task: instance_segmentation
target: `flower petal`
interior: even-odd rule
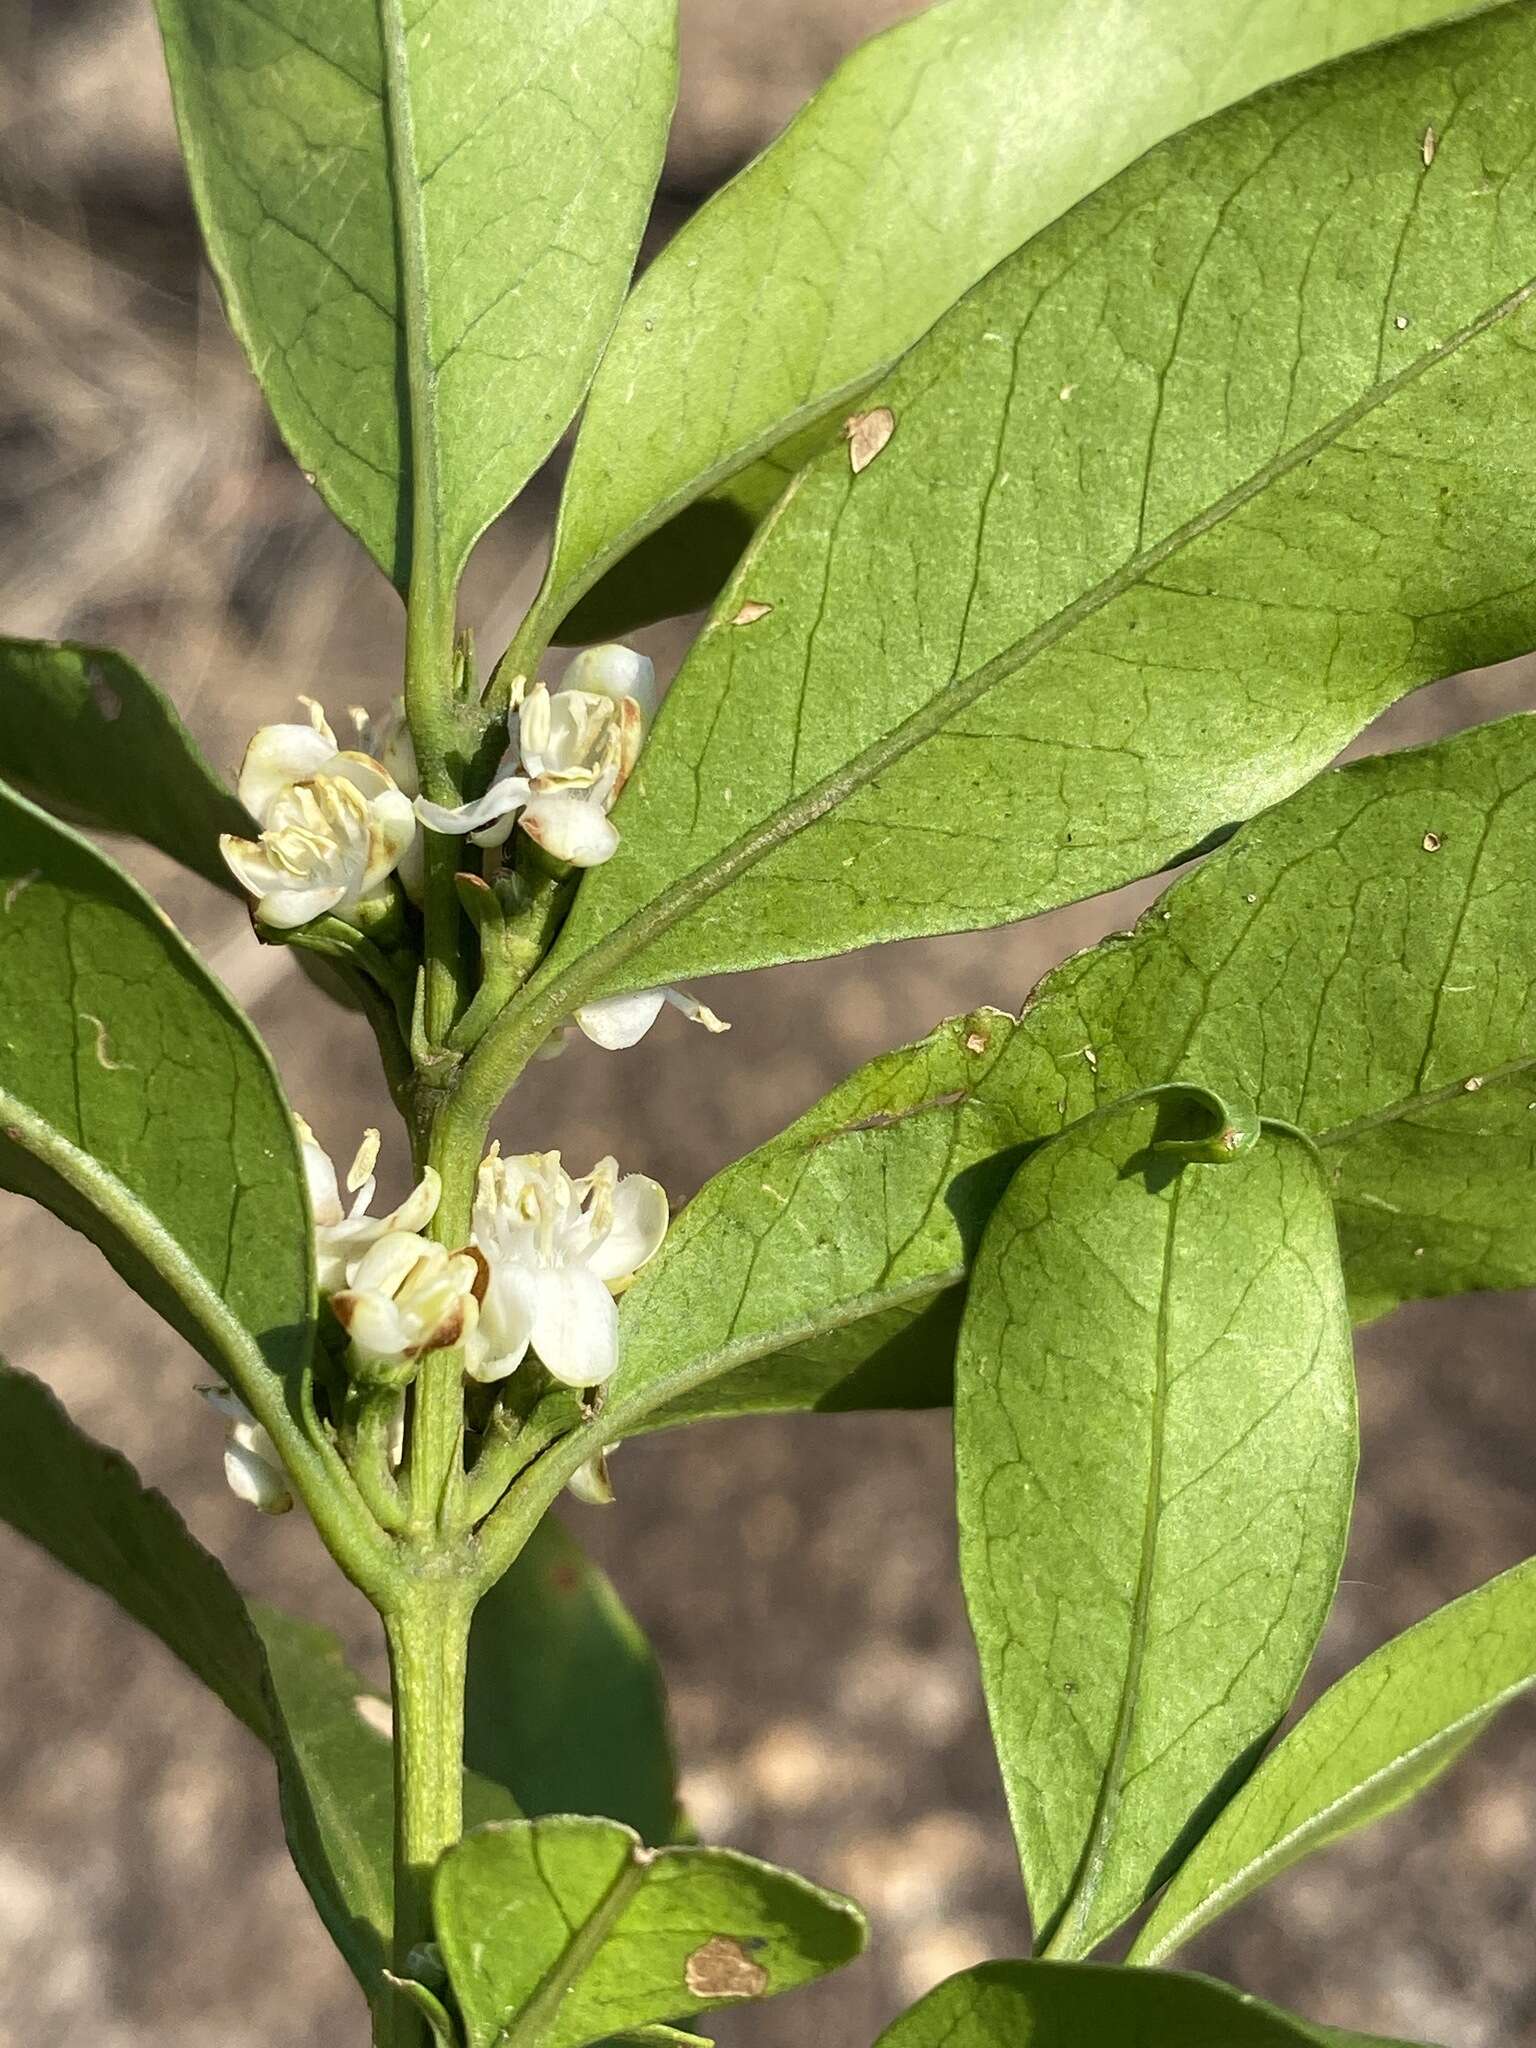
[[[582,1387],[600,1385],[610,1378],[618,1365],[618,1322],[616,1305],[601,1280],[583,1266],[542,1269],[534,1274],[533,1346],[550,1374],[566,1385]]]
[[[378,761],[368,754],[356,751],[336,752],[326,767],[326,773],[336,779],[349,782],[370,802],[389,791],[400,794],[392,776]]]
[[[271,805],[291,784],[309,779],[326,769],[337,752],[335,736],[323,722],[318,727],[311,724],[280,724],[259,728],[248,745],[238,779],[238,796],[243,805],[259,823],[265,825]]]
[[[626,697],[636,700],[647,727],[654,718],[661,697],[653,661],[637,650],[613,642],[582,649],[569,664],[559,686],[560,690],[577,689],[617,700]]]
[[[522,812],[521,828],[553,857],[587,869],[605,863],[619,847],[619,834],[602,809],[602,804],[583,794],[559,791],[535,798]]]
[[[313,1221],[317,1227],[339,1223],[344,1214],[334,1165],[305,1119],[296,1114],[294,1120],[300,1142],[301,1156]]]
[[[482,1383],[498,1380],[513,1372],[526,1355],[533,1330],[534,1276],[529,1268],[492,1260],[477,1325],[467,1338],[465,1352],[466,1375]]]
[[[266,1514],[275,1515],[287,1512],[294,1505],[283,1471],[248,1444],[233,1436],[225,1446],[223,1463],[227,1482],[237,1497]]]
[[[409,1196],[381,1222],[381,1228],[393,1231],[420,1232],[436,1213],[441,1195],[441,1178],[435,1167],[424,1167],[420,1180]]]
[[[616,1444],[598,1452],[579,1467],[567,1483],[567,1490],[577,1499],[589,1505],[600,1506],[613,1504],[615,1496],[608,1468],[608,1457],[621,1446]]]
[[[412,802],[392,786],[368,800],[369,835],[367,864],[357,894],[364,896],[375,890],[394,870],[415,839],[418,827]]]
[[[391,1295],[385,1291],[356,1289],[339,1292],[333,1297],[332,1307],[358,1352],[367,1358],[381,1360],[402,1358],[414,1343],[414,1330]]]
[[[609,1287],[620,1288],[659,1250],[671,1217],[665,1189],[644,1175],[628,1175],[619,1181],[613,1196],[611,1228],[585,1257],[586,1270]]]
[[[262,896],[256,906],[257,921],[276,930],[296,929],[335,909],[342,904],[348,893],[343,885],[277,888]]]
[[[631,1048],[649,1031],[665,1002],[664,991],[652,990],[600,999],[576,1009],[575,1021],[581,1032],[592,1042],[605,1049],[614,1050]]]
[[[431,829],[446,835],[463,835],[511,816],[528,802],[530,785],[526,777],[514,775],[498,779],[481,798],[457,807],[445,807],[418,796],[414,806],[416,816]]]

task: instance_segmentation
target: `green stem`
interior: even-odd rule
[[[462,1530],[464,1396],[462,1350],[457,1347],[430,1354],[423,1362],[415,1384],[410,1431],[408,1488],[410,1504],[410,1527],[419,1544],[429,1544],[435,1534],[454,1535]],[[426,1155],[441,1177],[442,1195],[430,1228],[435,1240],[454,1250],[469,1242],[475,1177],[484,1142],[484,1128],[462,1117],[451,1091],[442,1098],[430,1128]]]
[[[459,1577],[420,1574],[399,1605],[384,1615],[393,1691],[395,1815],[395,1892],[392,1964],[397,1975],[408,1975],[411,1949],[432,1938],[431,1879],[439,1859],[462,1835],[462,1760],[468,1636],[474,1602],[469,1583]],[[396,2000],[390,2016],[390,2048],[417,2048],[424,2038],[420,2015],[403,2000]]]

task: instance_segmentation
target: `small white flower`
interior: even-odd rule
[[[365,1133],[346,1177],[347,1190],[355,1197],[349,1213],[343,1207],[334,1166],[305,1119],[295,1116],[315,1230],[318,1287],[323,1296],[332,1294],[349,1284],[351,1269],[373,1244],[389,1233],[420,1231],[436,1213],[442,1185],[437,1170],[427,1166],[412,1193],[393,1211],[379,1219],[367,1215],[376,1191],[375,1166],[380,1146],[379,1132],[371,1127]]]
[[[478,1306],[474,1291],[481,1276],[481,1262],[473,1252],[450,1253],[447,1248],[408,1231],[392,1231],[378,1238],[348,1269],[348,1287],[333,1296],[332,1308],[361,1358],[374,1362],[410,1361],[429,1351],[457,1344],[475,1327]]]
[[[664,1006],[670,1005],[714,1035],[730,1030],[730,1024],[683,990],[667,987],[604,998],[581,1006],[574,1013],[574,1023],[588,1040],[607,1050],[626,1049],[636,1044],[652,1027]]]
[[[260,728],[247,749],[238,784],[239,796],[262,830],[255,842],[224,833],[219,840],[224,859],[242,886],[257,900],[257,918],[278,929],[292,929],[328,912],[345,912],[383,897],[390,876],[410,852],[418,834],[410,800],[380,763],[364,753],[341,751],[319,705],[311,703],[311,722]]]
[[[467,833],[475,845],[494,846],[504,843],[516,823],[552,856],[581,868],[603,864],[618,847],[618,835],[607,815],[635,764],[656,700],[654,664],[632,650],[616,646],[588,650],[578,656],[555,691],[538,682],[524,696],[516,689],[509,715],[509,749],[486,795],[460,807],[446,807],[418,798],[415,810],[425,824],[445,834]]]
[[[471,1238],[489,1266],[477,1329],[466,1348],[466,1371],[477,1380],[493,1381],[513,1372],[531,1346],[550,1373],[564,1384],[583,1388],[606,1382],[618,1364],[618,1323],[614,1298],[660,1247],[668,1224],[668,1202],[659,1184],[641,1175],[620,1176],[613,1158],[601,1159],[588,1177],[576,1181],[562,1168],[558,1152],[501,1158],[494,1146],[479,1172]]]
[[[238,1397],[224,1387],[208,1387],[199,1390],[227,1423],[224,1469],[227,1482],[236,1496],[266,1514],[279,1515],[293,1508],[285,1471],[270,1435]]]

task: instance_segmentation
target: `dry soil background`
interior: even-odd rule
[[[391,595],[283,458],[198,264],[146,5],[10,3],[0,11],[0,626],[119,643],[168,685],[215,758],[233,764],[248,731],[305,689],[332,703],[384,701],[399,663],[399,618]],[[670,1676],[690,1798],[704,1833],[802,1868],[861,1896],[875,1926],[871,1954],[843,1976],[780,2006],[720,2021],[725,2043],[861,2048],[900,2006],[954,1967],[1021,1949],[1021,1904],[953,1570],[945,1416],[800,1419],[706,1428],[624,1450],[617,1508],[574,1516],[654,1635]],[[350,2048],[365,2036],[356,2002],[283,1855],[265,1758],[165,1653],[20,1541],[0,1531],[0,2041],[15,2048]],[[1536,1716],[1520,1710],[1413,1812],[1314,1862],[1210,1935],[1190,1960],[1332,2021],[1472,2048],[1536,2041],[1536,1794],[1531,1788]],[[673,1018],[641,1055],[574,1052],[519,1091],[503,1133],[523,1145],[559,1143],[578,1164],[609,1147],[684,1198],[716,1166],[780,1126],[860,1059],[978,1001],[1016,1005],[1046,965],[1129,915],[1123,898],[1009,930],[755,976],[707,991],[736,1029],[706,1042]],[[1405,1313],[1362,1339],[1365,1455],[1356,1538],[1323,1659],[1327,1672],[1536,1545],[1528,1301],[1488,1298]],[[331,1621],[377,1674],[371,1617],[337,1580],[299,1517],[260,1523],[222,1490],[217,1426],[193,1395],[198,1363],[123,1291],[90,1247],[21,1203],[0,1197],[0,1348],[56,1385],[84,1425],[124,1446],[252,1588]],[[858,34],[913,10],[909,0],[688,0],[684,104],[654,239],[777,126]],[[141,867],[275,1043],[293,1096],[339,1149],[381,1108],[367,1045],[211,892],[144,861]],[[554,482],[546,476],[476,557],[466,608],[494,652],[531,591]],[[1446,685],[1402,709],[1367,744],[1398,742],[1531,700],[1519,671]],[[680,633],[649,636],[660,659],[676,660]]]

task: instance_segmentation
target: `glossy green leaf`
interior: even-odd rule
[[[1313,2026],[1206,1977],[1082,1964],[996,1961],[968,1970],[939,1985],[881,2034],[875,2048],[1010,2048],[1182,2048],[1312,2048],[1325,2041],[1335,2048],[1410,2048],[1378,2037]]]
[[[126,1279],[238,1386],[271,1428],[281,1398],[274,1375],[291,1386],[308,1356],[315,1300],[308,1209],[294,1126],[269,1058],[250,1026],[147,896],[90,844],[26,801],[0,789],[0,1186],[32,1195],[96,1241]]]
[[[471,1767],[509,1787],[528,1817],[591,1810],[624,1822],[654,1846],[673,1839],[677,1823],[675,1771],[663,1682],[652,1649],[610,1581],[552,1517],[546,1517],[515,1562],[478,1605],[471,1630],[466,1701],[465,1757]]]
[[[1448,1604],[1365,1659],[1318,1700],[1268,1757],[1195,1848],[1159,1901],[1130,1952],[1135,1960],[1157,1962],[1272,1878],[1314,1851],[1401,1807],[1455,1761],[1500,1707],[1536,1682],[1536,1562],[1527,1562]]]
[[[542,610],[551,628],[599,575],[659,524],[868,385],[989,269],[1156,142],[1269,83],[1349,50],[1467,11],[1455,0],[1355,0],[1351,6],[1261,0],[1235,14],[1217,1],[947,0],[860,48],[764,154],[697,213],[646,273],[624,310],[593,388],[572,463]],[[592,638],[714,597],[700,570],[719,563],[744,510],[773,502],[793,452],[734,490],[721,491],[594,607],[583,628]]]
[[[648,2024],[790,1990],[851,1959],[864,1944],[864,1921],[851,1902],[749,1857],[719,1849],[681,1848],[646,1851],[632,1831],[612,1821],[561,1816],[480,1829],[444,1855],[433,1883],[437,1939],[473,2048],[574,2048]]]
[[[1194,1079],[1317,1135],[1333,1193],[1353,1314],[1362,1321],[1407,1300],[1468,1289],[1536,1285],[1536,1121],[1528,1107],[1536,1058],[1536,929],[1522,907],[1536,856],[1536,720],[1520,715],[1419,749],[1350,763],[1256,820],[1145,913],[1137,928],[1067,962],[1043,980],[1019,1021],[994,1010],[963,1017],[857,1071],[786,1132],[705,1184],[621,1306],[625,1367],[613,1393],[632,1430],[717,1415],[801,1408],[924,1405],[948,1400],[960,1278],[1019,1148],[1137,1088]]]
[[[154,1634],[262,1741],[271,1741],[271,1716],[265,1691],[266,1660],[242,1599],[222,1567],[189,1533],[177,1512],[159,1492],[146,1488],[126,1458],[80,1431],[43,1382],[0,1361],[0,1517],[82,1579],[109,1595],[126,1613]]]
[[[541,464],[575,411],[622,300],[660,166],[675,85],[674,0],[336,0],[320,11],[291,0],[157,0],[191,186],[228,310],[292,452],[330,505],[403,591],[412,572],[412,501],[434,521],[435,580],[452,581],[476,538]]]
[[[1211,1113],[1182,1088],[1114,1106],[1042,1147],[1021,1167],[990,1221],[970,1281],[956,1361],[955,1422],[961,1571],[999,1760],[1035,1923],[1056,1954],[1083,1956],[1153,1888],[1212,1800],[1243,1775],[1294,1695],[1329,1610],[1346,1541],[1356,1453],[1352,1352],[1333,1222],[1322,1170],[1305,1140],[1269,1129],[1221,1164],[1191,1164],[1165,1146],[1208,1133]]]
[[[71,643],[0,638],[0,774],[35,801],[82,826],[136,836],[228,891],[236,886],[217,849],[220,832],[249,833],[252,824],[221,776],[210,766],[165,694],[125,657],[107,649]]]
[[[1151,871],[1306,781],[1382,706],[1433,677],[1525,650],[1536,637],[1525,528],[1536,475],[1531,338],[1536,331],[1536,188],[1524,174],[1519,95],[1536,91],[1536,18],[1527,1],[1276,89],[1155,151],[995,271],[946,317],[874,396],[895,420],[890,443],[856,475],[845,445],[801,473],[682,670],[616,812],[623,852],[588,875],[539,991],[481,1045],[476,1083],[488,1092],[512,1042],[592,994],[1020,917]],[[1443,135],[1428,171],[1417,141],[1428,122]],[[773,609],[737,625],[744,600]]]

